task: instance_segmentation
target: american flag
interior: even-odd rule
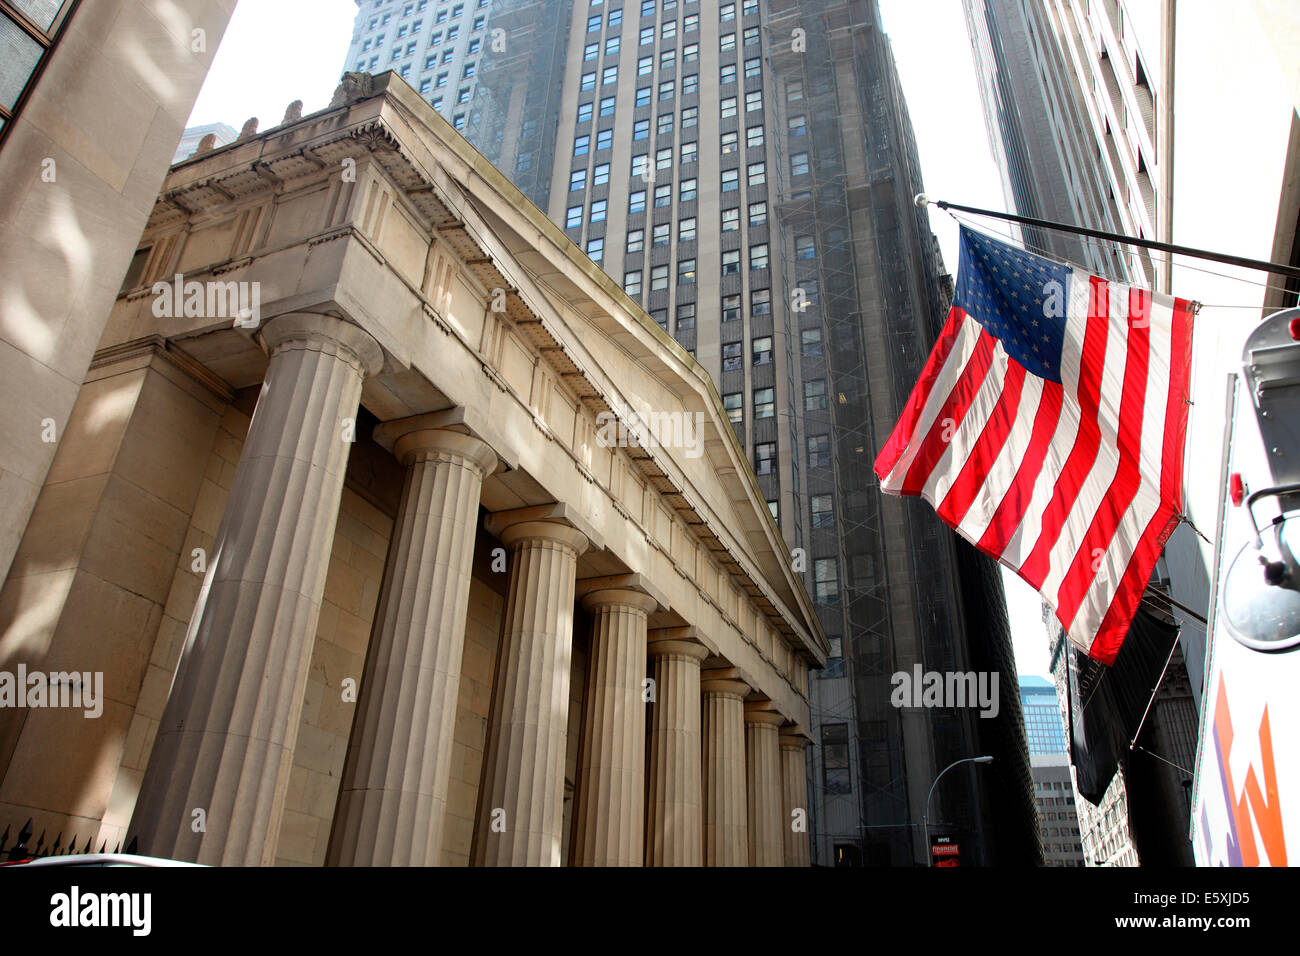
[[[1109,281],[1035,255],[962,227],[958,282],[949,316],[896,427],[874,463],[884,492],[924,497],[959,534],[1031,584],[1051,606],[1072,643],[1099,661],[1112,664],[1164,544],[1182,514],[1184,440],[1186,431],[1193,308],[1188,301]]]

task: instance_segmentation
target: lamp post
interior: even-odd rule
[[[989,764],[993,762],[993,756],[987,755],[983,756],[962,758],[952,763],[937,775],[933,782],[927,795],[923,820],[924,846],[928,868],[933,866],[931,850],[929,843],[928,820],[929,803],[934,790],[942,776],[954,767],[962,763],[971,762],[979,764]]]

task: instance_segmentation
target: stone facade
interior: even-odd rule
[[[389,74],[341,92],[333,107],[197,157],[170,172],[139,245],[146,262],[118,299],[0,597],[0,658],[7,669],[104,671],[103,716],[47,707],[0,711],[0,818],[35,818],[37,827],[113,843],[138,837],[140,852],[213,864],[608,865],[735,863],[806,865],[808,670],[823,665],[829,647],[708,374],[414,92]]]

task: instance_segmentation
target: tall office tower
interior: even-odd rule
[[[1068,750],[1055,689],[1051,682],[1039,677],[1021,677],[1020,693],[1032,769],[1040,832],[1043,843],[1045,864],[1051,866],[1084,866],[1084,857]]]
[[[910,201],[922,184],[909,120],[875,0],[691,0],[493,0],[488,29],[505,35],[485,57],[466,135],[535,202],[712,375],[770,508],[814,597],[834,655],[814,685],[810,790],[815,862],[911,865],[927,859],[921,826],[935,776],[957,759],[991,753],[994,766],[960,766],[944,777],[929,806],[933,831],[959,843],[963,863],[1041,861],[1004,601],[996,568],[944,529],[926,504],[881,497],[871,463],[903,407],[945,315],[952,288],[927,221]],[[893,707],[891,676],[916,664],[928,671],[1000,671],[999,716],[980,719],[975,708]]]
[[[1156,149],[1165,128],[1157,129],[1155,105],[1157,80],[1138,44],[1124,0],[1090,3],[1079,0],[964,0],[991,150],[1001,173],[1008,207],[1019,214],[1147,238],[1168,239],[1167,202],[1158,210],[1157,186],[1173,167],[1156,162],[1168,151]],[[1165,269],[1145,250],[1127,249],[1035,227],[1021,227],[1024,240],[1031,250],[1070,261],[1113,279],[1163,288]]]
[[[486,28],[488,0],[355,0],[359,9],[344,66],[345,71],[377,73],[392,69],[422,94],[457,129],[463,133],[476,84],[479,59],[490,41]]]

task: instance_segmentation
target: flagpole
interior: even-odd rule
[[[940,209],[959,211],[1056,231],[1089,237],[1174,254],[1192,257],[1284,276],[1300,280],[1300,268],[1292,266],[1154,240],[1130,237],[1122,234],[953,203],[941,200],[932,200],[922,192],[915,197],[917,208],[923,208],[932,203]]]

